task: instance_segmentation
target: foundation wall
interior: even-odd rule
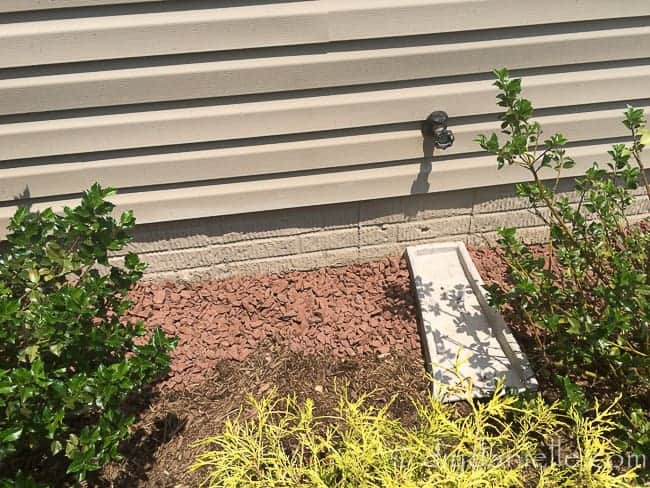
[[[494,244],[498,227],[517,227],[520,235],[527,243],[543,242],[547,237],[544,227],[526,208],[526,202],[514,195],[512,184],[484,188],[341,204],[143,225],[138,227],[135,240],[125,251],[137,251],[149,265],[147,278],[154,280],[176,280],[217,279],[236,275],[311,269],[324,266],[333,266],[372,260],[386,256],[402,254],[407,245],[446,240],[460,240],[473,245]],[[639,192],[630,210],[633,219],[650,214],[649,200]],[[565,182],[562,193],[572,199],[576,196],[569,188],[570,182]]]

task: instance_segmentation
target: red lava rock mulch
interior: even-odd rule
[[[133,290],[131,298],[137,303],[129,314],[131,318],[145,320],[148,327],[161,327],[167,333],[178,337],[179,343],[172,356],[171,374],[161,386],[174,388],[199,383],[218,362],[224,360],[244,361],[262,344],[271,343],[295,353],[310,355],[326,353],[336,358],[361,356],[371,353],[381,354],[420,351],[415,308],[406,261],[400,258],[387,258],[382,260],[360,265],[248,277],[238,277],[216,282],[191,283],[141,283]]]
[[[502,251],[496,248],[480,247],[469,247],[468,251],[483,281],[487,283],[499,283],[504,284],[508,283],[507,266],[502,256]]]

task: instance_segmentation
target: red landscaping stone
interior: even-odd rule
[[[172,373],[162,386],[167,388],[184,387],[200,380],[223,359],[245,360],[260,346],[272,347],[279,346],[301,354],[328,354],[341,358],[392,352],[420,351],[416,322],[415,307],[406,262],[398,258],[388,258],[377,262],[311,271],[234,278],[222,281],[190,284],[172,283],[143,283],[136,286],[129,297],[136,303],[129,315],[134,319],[144,319],[149,327],[163,327],[166,332],[179,337],[179,345],[172,355]]]
[[[163,289],[155,289],[153,292],[153,303],[156,304],[163,304],[165,300],[165,290]]]

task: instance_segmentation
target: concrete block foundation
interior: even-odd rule
[[[401,255],[409,245],[448,240],[462,241],[471,245],[494,243],[499,226],[517,227],[523,239],[528,243],[543,242],[547,237],[545,229],[526,208],[526,202],[515,195],[513,184],[490,187],[348,203],[141,225],[136,228],[135,239],[125,251],[137,252],[149,266],[146,278],[153,280],[177,280],[223,279],[230,276],[309,269],[368,261],[391,255]],[[645,195],[639,195],[630,210],[638,217],[650,213]],[[562,192],[573,199],[575,195],[569,182],[562,182]]]

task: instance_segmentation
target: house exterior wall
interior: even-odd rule
[[[496,230],[501,226],[517,227],[521,239],[531,244],[547,241],[547,232],[540,221],[527,209],[525,201],[514,194],[512,184],[489,187],[308,207],[148,224],[138,227],[135,241],[121,252],[136,251],[149,266],[147,278],[153,280],[212,280],[238,275],[311,269],[327,265],[332,266],[369,261],[383,257],[401,255],[408,245],[439,241],[461,241],[477,246],[496,243]],[[650,201],[640,190],[629,210],[631,222],[650,215]],[[577,203],[577,194],[571,190],[572,181],[561,181],[561,194]],[[113,259],[117,264],[122,257],[118,255]]]
[[[538,108],[538,117],[548,132],[562,131],[575,144],[571,151],[578,163],[566,176],[580,174],[595,159],[605,159],[608,146],[626,134],[619,120],[626,103],[650,108],[650,2],[595,0],[524,2],[517,0],[309,0],[305,1],[3,0],[0,4],[0,228],[20,204],[35,209],[74,204],[80,192],[95,181],[118,188],[117,209],[133,208],[140,223],[135,246],[151,264],[151,276],[208,276],[307,267],[368,259],[399,251],[408,242],[454,236],[468,239],[493,232],[497,222],[530,227],[528,214],[498,203],[511,184],[526,179],[525,173],[512,167],[497,173],[493,159],[477,150],[475,135],[497,129],[491,69],[506,65],[525,78],[525,92]],[[447,110],[457,139],[452,149],[434,152],[421,138],[420,123],[432,110]]]

